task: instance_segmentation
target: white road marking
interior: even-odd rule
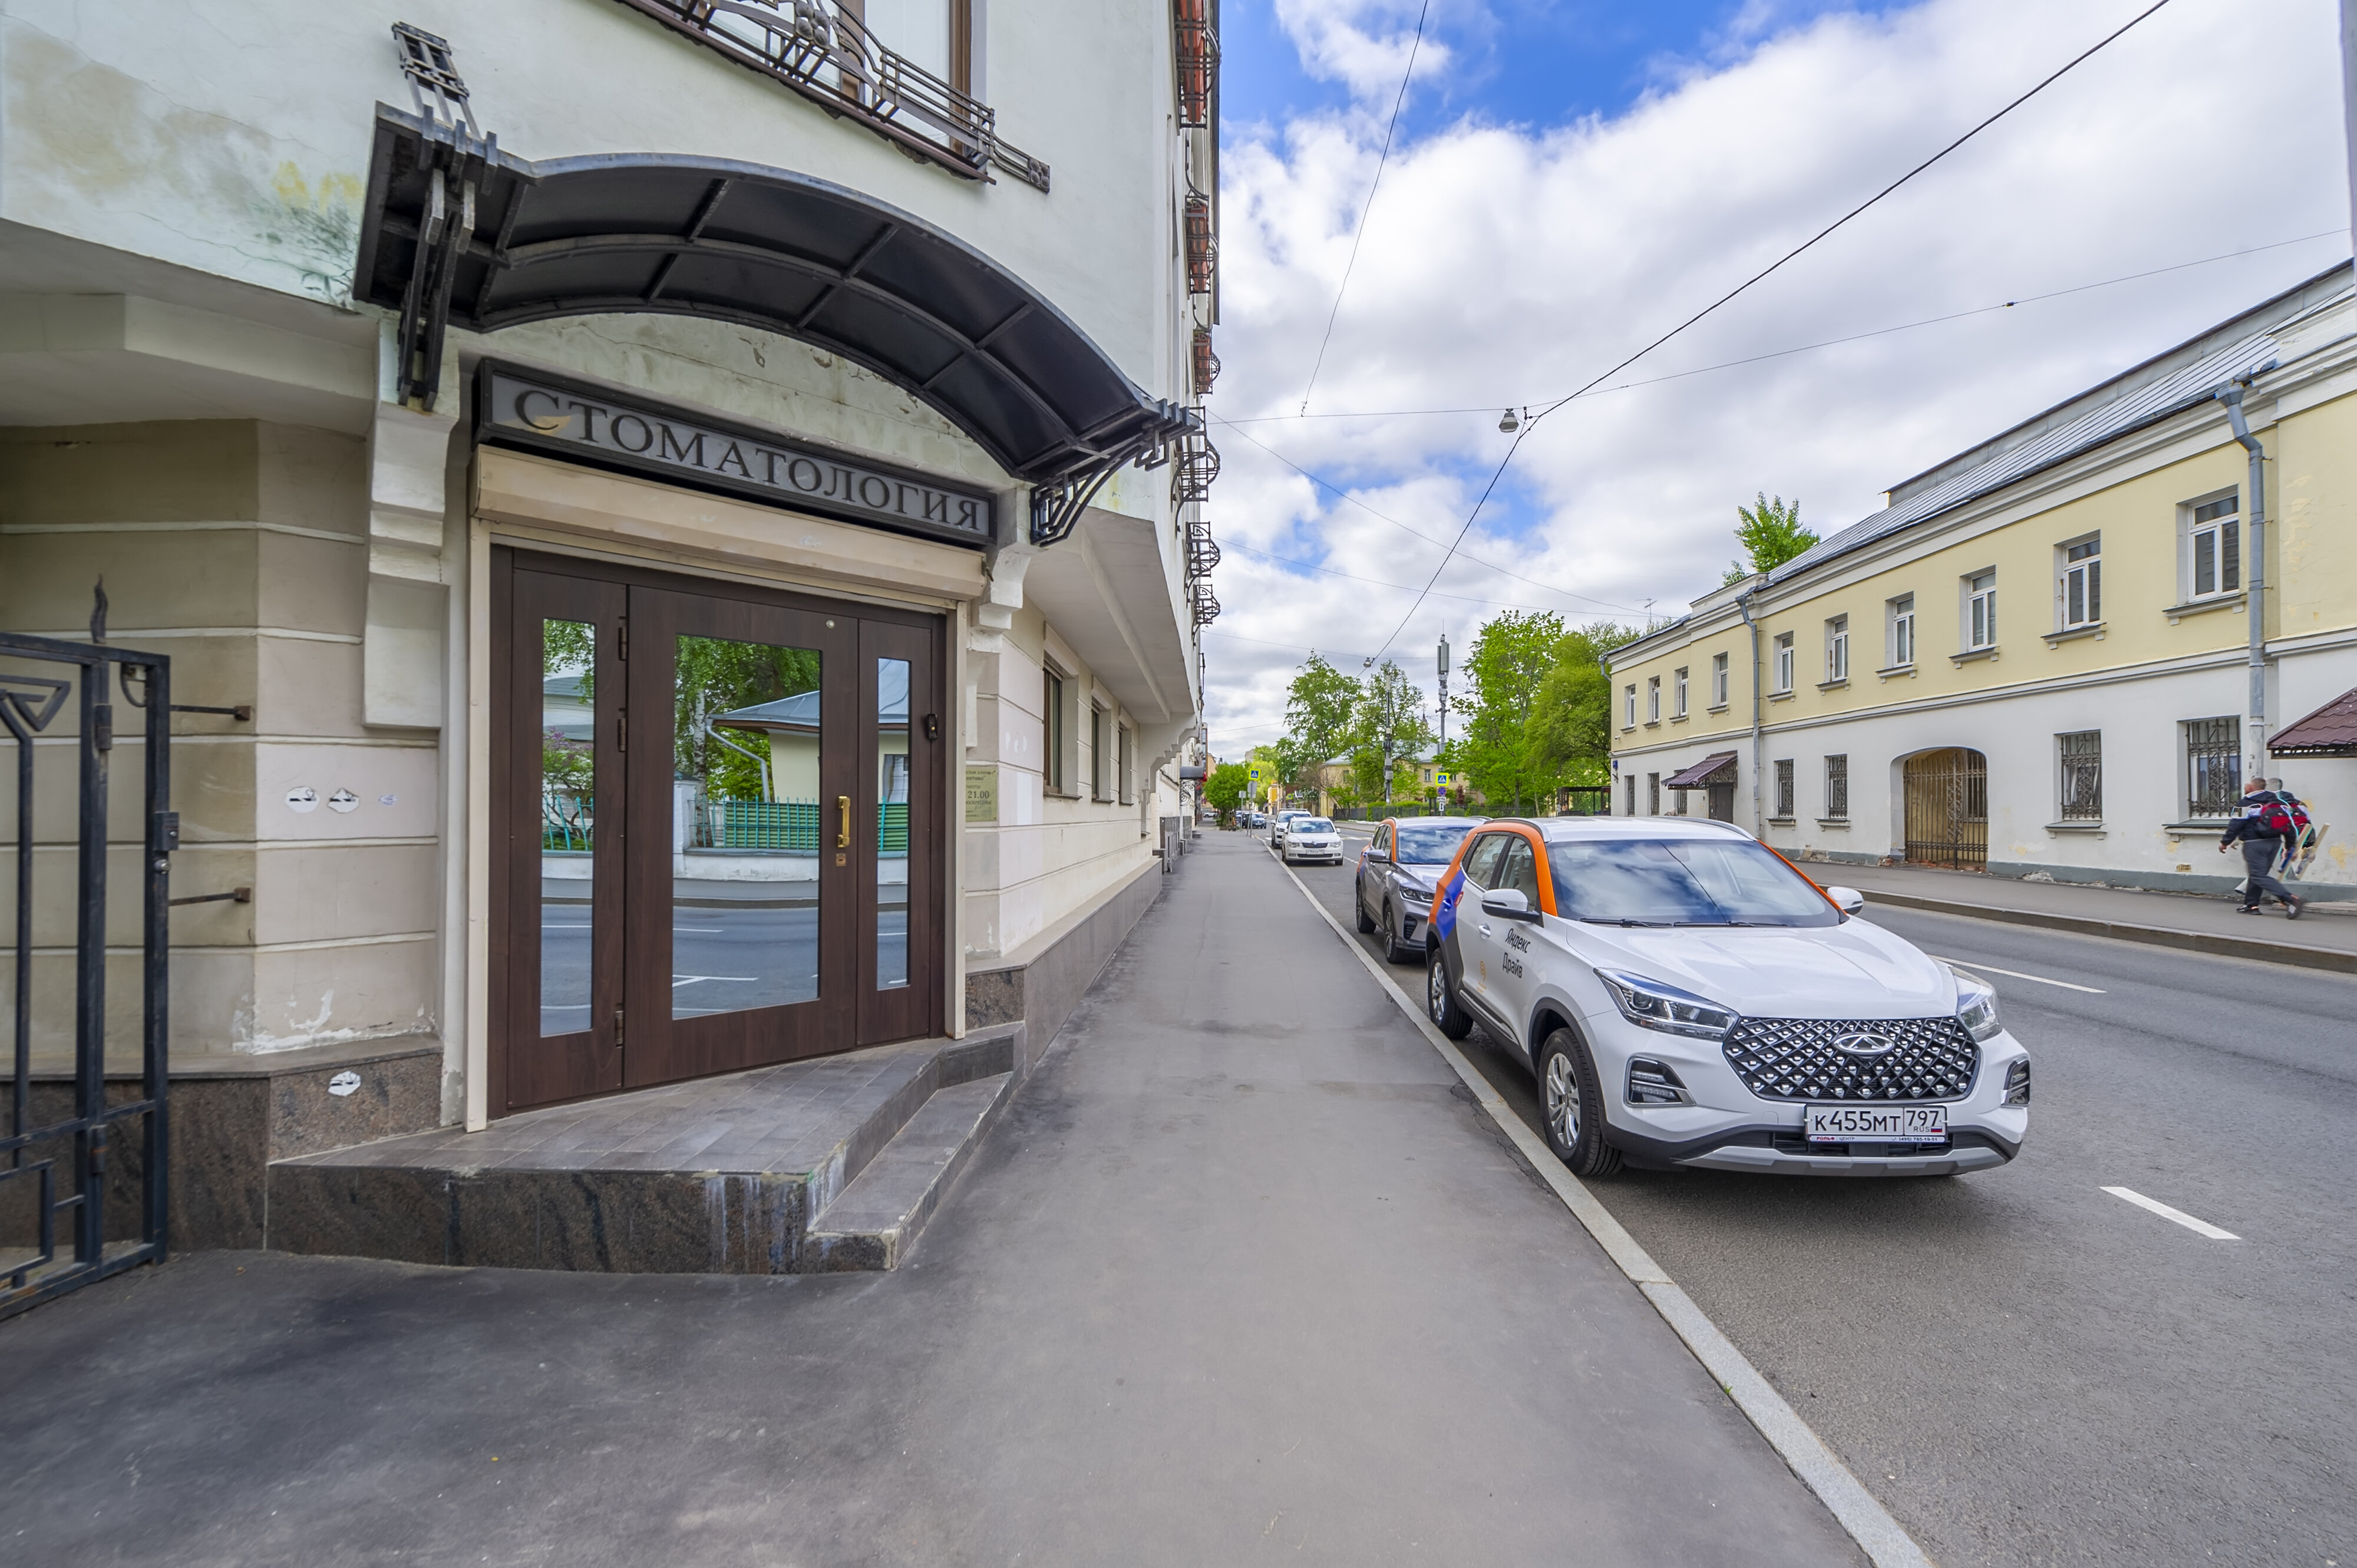
[[[1538,1174],[1805,1485],[1818,1497],[1877,1568],[1933,1568],[1932,1562],[1903,1528],[1747,1359],[1537,1136],[1455,1045],[1432,1025],[1418,1000],[1411,997],[1286,866],[1286,874],[1319,917],[1394,1002]]]
[[[2237,1240],[2242,1239],[2233,1233],[2197,1219],[2178,1209],[2124,1187],[2108,1186],[2102,1190],[2212,1240]]]
[[[2104,990],[2072,983],[2003,969],[1966,960],[1931,955],[1942,961],[1976,972],[1993,972],[2013,978],[2096,994],[2106,994]]]

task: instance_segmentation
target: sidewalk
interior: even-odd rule
[[[124,1276],[0,1326],[14,1441],[28,1459],[0,1482],[18,1562],[328,1568],[393,1562],[705,1568],[802,1563],[1558,1563],[1584,1568],[1833,1568],[1862,1554],[1554,1194],[1537,1181],[1360,961],[1245,835],[1203,834],[1027,1081],[907,1264],[892,1274],[737,1278],[433,1268],[261,1253],[203,1253]]]
[[[1871,866],[1811,862],[1802,867],[1820,884],[1851,886],[1865,894],[1869,907],[1879,903],[2312,968],[2357,973],[2357,903],[2313,901],[2298,922],[2288,921],[2271,901],[2262,916],[2239,915],[2230,898],[2044,883],[1913,866]]]

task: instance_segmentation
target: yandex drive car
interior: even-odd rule
[[[1469,835],[1437,887],[1426,941],[1427,1009],[1436,1026],[1458,1039],[1475,1023],[1528,1061],[1540,1084],[1548,1144],[1578,1176],[1607,1175],[1622,1164],[1805,1175],[1947,1176],[2006,1164],[2027,1136],[2030,1079],[2029,1053],[2000,1024],[1993,989],[1857,916],[1862,897],[1845,888],[1822,889],[1740,829],[1715,822],[1652,817],[1491,821]]]

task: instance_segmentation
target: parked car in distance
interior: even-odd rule
[[[1469,832],[1485,820],[1476,817],[1385,819],[1361,856],[1353,886],[1358,930],[1382,933],[1388,962],[1421,961],[1433,893]]]
[[[1469,834],[1437,888],[1426,940],[1428,1015],[1444,1035],[1461,1039],[1475,1023],[1527,1062],[1538,1081],[1546,1141],[1577,1176],[1606,1176],[1622,1165],[1834,1176],[1950,1176],[2007,1163],[2028,1133],[2031,1061],[2000,1021],[1993,988],[1857,916],[1864,898],[1847,888],[1822,888],[1731,823],[1652,817],[1493,821]]]
[[[1293,819],[1308,815],[1308,811],[1298,809],[1281,809],[1273,814],[1270,822],[1269,841],[1272,847],[1281,849],[1286,826]]]
[[[1297,813],[1286,826],[1280,850],[1281,856],[1286,864],[1308,861],[1341,865],[1344,858],[1341,835],[1329,819]]]

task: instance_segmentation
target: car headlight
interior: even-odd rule
[[[1706,1039],[1722,1039],[1740,1015],[1735,1011],[1658,981],[1620,972],[1597,971],[1623,1017],[1641,1026],[1670,1034]]]
[[[2000,1032],[1996,992],[1987,983],[1963,972],[1951,969],[1958,986],[1957,1019],[1975,1042],[1986,1042]]]
[[[1400,890],[1404,902],[1415,907],[1429,907],[1435,894],[1431,888],[1414,882],[1403,882]]]

